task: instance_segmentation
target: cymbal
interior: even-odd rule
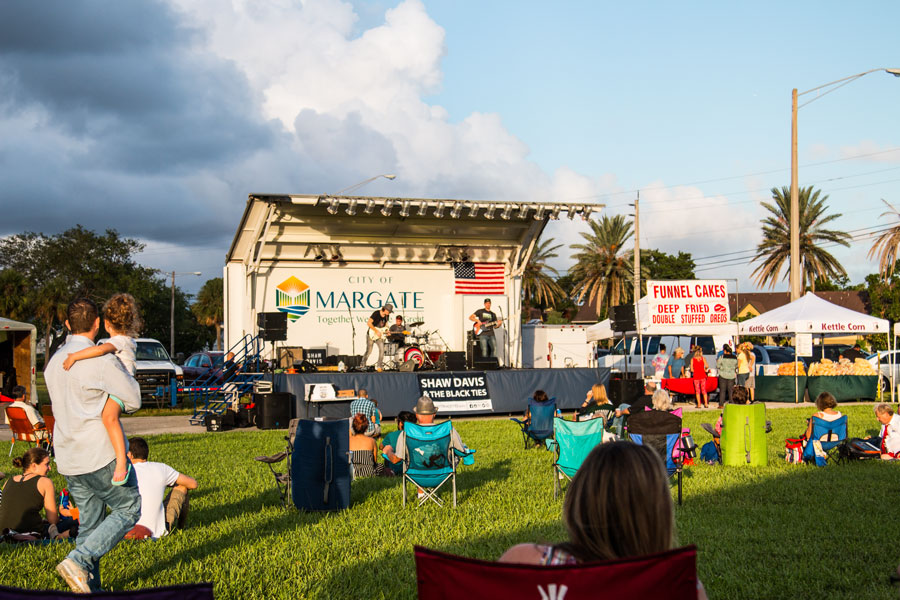
[[[417,321],[408,324],[408,327],[413,328],[418,327],[424,324],[424,321]]]

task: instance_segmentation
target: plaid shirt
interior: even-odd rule
[[[372,432],[375,428],[375,419],[377,412],[375,404],[369,398],[357,398],[351,402],[350,409],[350,413],[351,417],[357,414],[362,414],[366,416],[369,422],[367,433]]]

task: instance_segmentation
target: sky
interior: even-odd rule
[[[791,94],[874,68],[900,68],[900,51],[895,30],[900,4],[892,2],[619,3],[444,0],[361,1],[147,0],[18,1],[0,4],[0,236],[30,231],[54,234],[78,224],[100,231],[110,227],[145,244],[139,263],[178,274],[177,284],[190,293],[220,273],[250,192],[332,193],[379,174],[396,173],[396,180],[377,179],[357,192],[370,195],[604,203],[606,215],[633,213],[629,204],[640,193],[640,247],[693,254],[701,278],[735,278],[741,291],[757,291],[750,263],[773,187],[789,186]],[[866,258],[873,232],[890,224],[882,198],[900,207],[900,78],[873,72],[799,109],[799,185],[814,185],[827,195],[834,228],[855,235],[851,248],[831,248],[856,284],[878,267]],[[572,264],[568,245],[578,241],[587,224],[563,218],[549,225],[544,235],[563,245],[552,265],[562,272]]]

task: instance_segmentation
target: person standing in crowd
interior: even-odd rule
[[[469,316],[469,320],[475,323],[475,334],[480,346],[482,357],[496,357],[495,334],[494,330],[502,325],[502,319],[499,319],[496,314],[491,311],[491,300],[488,298],[484,298],[484,308],[479,309]]]
[[[680,347],[676,347],[671,357],[668,361],[664,369],[664,378],[672,379],[673,378],[682,378],[684,375],[685,366],[684,355],[684,350]]]
[[[393,312],[393,307],[391,303],[384,304],[382,308],[373,312],[368,319],[367,324],[366,349],[361,362],[364,368],[374,345],[378,347],[378,358],[376,364],[376,371],[382,371],[383,367],[385,332],[389,315]]]
[[[722,409],[724,404],[732,401],[735,382],[738,364],[737,358],[728,344],[724,344],[722,355],[717,359],[716,366],[718,374],[718,408]]]
[[[701,408],[701,398],[702,400],[702,407],[708,408],[708,396],[706,388],[706,383],[708,375],[708,366],[702,352],[702,347],[696,346],[693,351],[691,362],[691,369],[695,396],[697,408]]]
[[[665,368],[669,361],[669,357],[666,353],[667,348],[665,344],[660,344],[658,352],[651,363],[654,370],[654,376],[658,379],[662,379],[665,374]]]
[[[135,473],[130,472],[122,485],[114,485],[112,481],[116,465],[115,452],[100,415],[110,395],[119,399],[127,412],[134,412],[141,407],[140,389],[136,380],[124,370],[116,357],[110,354],[76,363],[67,372],[63,367],[64,360],[70,354],[92,346],[101,326],[97,306],[90,299],[80,298],[68,304],[66,324],[71,333],[65,344],[50,360],[45,370],[45,379],[54,410],[55,419],[54,446],[58,471],[65,477],[70,494],[80,511],[80,530],[75,548],[55,568],[74,593],[96,592],[101,588],[100,558],[112,549],[139,519],[141,503]]]

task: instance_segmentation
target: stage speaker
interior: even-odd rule
[[[466,353],[461,351],[453,351],[449,352],[445,352],[440,358],[445,362],[445,370],[456,371],[466,370]]]
[[[609,314],[613,331],[618,332],[627,332],[636,330],[634,305],[621,305],[609,308]]]
[[[475,359],[473,366],[474,370],[497,370],[500,368],[499,359],[496,357],[480,357]]]
[[[397,369],[401,372],[413,372],[417,365],[416,361],[412,359],[408,359]]]
[[[639,379],[611,378],[609,381],[609,386],[608,395],[611,403],[616,407],[623,403],[631,404],[635,400],[643,395],[644,388],[643,381]]]
[[[304,373],[313,372],[317,372],[318,368],[307,360],[302,360],[298,365],[298,370]]]
[[[283,341],[287,339],[287,313],[281,312],[268,312],[264,313],[258,313],[257,318],[257,323],[260,337],[265,341],[273,342],[274,341]]]
[[[262,430],[275,429],[288,429],[290,418],[290,409],[293,402],[293,394],[282,392],[273,392],[266,394],[253,394],[252,397],[256,407],[257,416],[256,421],[257,427]]]

